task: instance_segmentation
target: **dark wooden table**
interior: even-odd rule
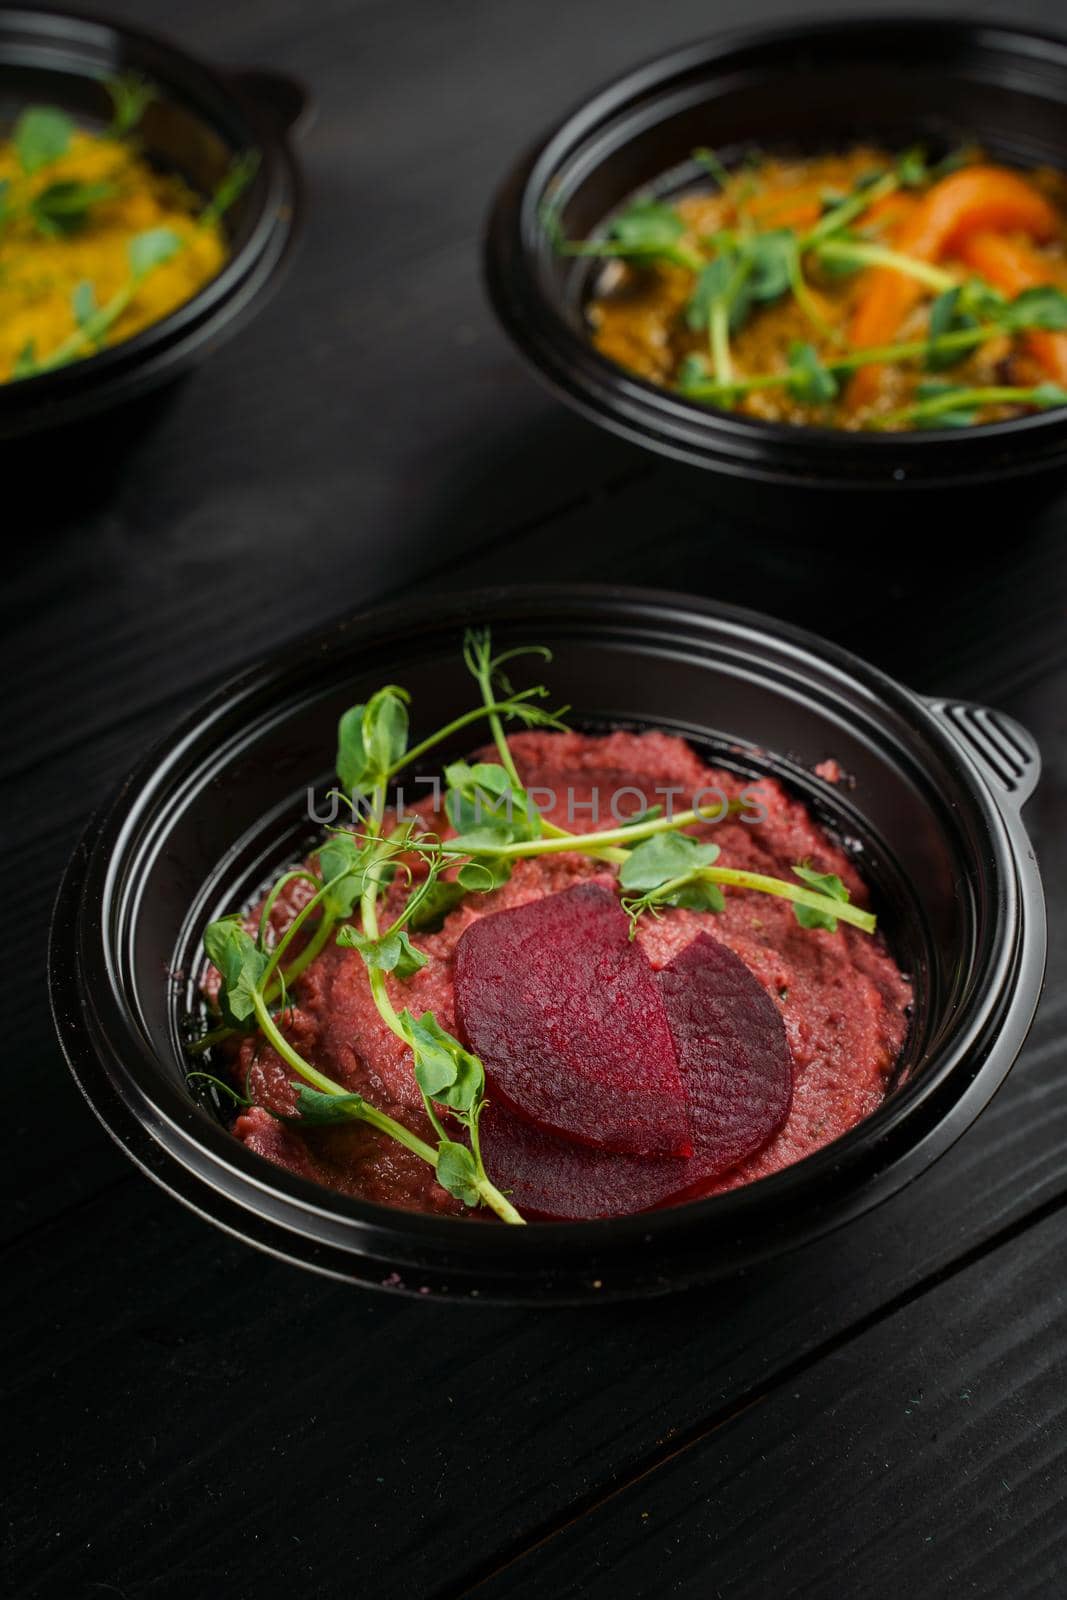
[[[1067,1197],[1064,1017],[1067,505],[1007,527],[945,526],[945,555],[858,536],[839,553],[730,524],[671,470],[569,416],[527,378],[493,323],[479,284],[478,235],[491,188],[520,147],[591,85],[643,56],[737,18],[722,0],[576,0],[548,6],[513,0],[230,0],[145,1],[112,6],[222,62],[285,67],[312,85],[318,118],[303,140],[310,204],[304,246],[286,287],[264,317],[182,387],[122,464],[66,460],[7,510],[4,768],[6,1229],[8,1526],[12,1597],[241,1600],[255,1596],[691,1596],[1051,1596],[1063,1592]],[[991,1109],[924,1179],[869,1218],[799,1256],[716,1290],[610,1312],[470,1310],[357,1293],[282,1266],[223,1236],[149,1185],[110,1144],[68,1079],[48,1018],[42,955],[49,907],[60,870],[89,812],[144,747],[221,674],[341,611],[435,586],[603,578],[686,589],[752,605],[821,630],[921,689],[1000,704],[1034,730],[1047,772],[1030,813],[1051,899],[1052,941],[1048,992],[1027,1048]],[[1055,22],[1059,0],[1018,0],[1013,16]],[[744,15],[793,12],[751,0]]]

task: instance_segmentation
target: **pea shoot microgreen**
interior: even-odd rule
[[[984,320],[958,320],[949,331],[924,338],[830,355],[821,363],[834,381],[866,365],[912,361],[945,363],[1007,332],[1067,329],[1067,294],[1050,286],[1025,291],[1010,301],[984,291],[980,300]],[[722,382],[694,363],[679,372],[679,389],[688,398],[711,404],[723,405],[725,397],[783,388],[802,394],[807,388],[812,354],[810,347],[794,345],[788,364],[781,371]],[[1048,384],[1017,390],[1014,402],[1008,392],[1001,394],[999,403],[1031,404],[1031,395],[1052,395]],[[888,418],[882,418],[877,425],[887,425]]]
[[[28,202],[29,212],[39,232],[49,237],[60,237],[72,235],[85,227],[93,207],[102,201],[113,198],[119,192],[113,183],[104,181],[87,183],[72,181],[55,181]]]
[[[687,227],[675,209],[667,203],[646,197],[634,201],[611,220],[603,237],[580,240],[568,240],[563,236],[557,209],[548,206],[542,213],[542,224],[560,255],[631,260],[647,265],[665,262],[694,271],[699,271],[705,262],[697,252],[683,243]]]
[[[1038,330],[1067,330],[1067,294],[1052,285],[1030,288],[1010,299],[979,279],[965,279],[935,263],[889,248],[865,225],[868,211],[897,192],[927,187],[971,160],[974,154],[961,148],[932,163],[921,147],[903,152],[892,164],[860,175],[846,192],[826,192],[818,219],[806,228],[757,226],[744,208],[751,192],[711,149],[694,149],[691,159],[711,175],[720,193],[733,205],[738,222],[692,241],[685,219],[675,207],[657,198],[640,198],[618,213],[600,238],[566,241],[556,211],[545,212],[545,227],[560,254],[626,259],[652,265],[664,261],[689,268],[694,281],[682,315],[689,331],[707,335],[706,351],[685,354],[673,380],[678,393],[698,403],[732,409],[751,394],[784,389],[806,407],[826,406],[838,397],[844,379],[864,366],[917,361],[933,373],[953,366],[990,339]],[[842,331],[830,325],[804,271],[811,264],[828,278],[884,267],[913,278],[933,294],[926,337],[865,349],[847,349]],[[772,372],[738,374],[732,341],[759,307],[791,296],[826,348],[795,340],[782,367]],[[971,425],[987,406],[1010,405],[1040,409],[1062,404],[1057,385],[969,387],[966,400],[955,406],[939,391],[920,389],[915,403],[869,423],[874,428],[936,421],[944,425]]]
[[[707,241],[715,253],[712,260],[701,270],[686,308],[686,321],[692,331],[707,330],[713,369],[717,380],[728,385],[733,371],[729,348],[729,336],[743,326],[755,305],[776,300],[788,291],[792,282],[794,242],[789,230],[773,230],[762,233],[735,234],[723,232]]]
[[[40,187],[37,180],[72,151],[76,124],[66,113],[52,106],[29,106],[19,115],[10,138],[21,170],[21,182],[4,181],[0,201],[0,225],[25,217],[46,238],[71,236],[86,227],[95,206],[120,194],[118,185],[109,179],[85,181],[74,178],[59,178]],[[154,93],[147,81],[132,73],[104,84],[113,104],[113,117],[107,136],[122,140],[134,131]]]
[[[878,419],[878,426],[887,427],[918,422],[938,427],[966,427],[974,424],[981,409],[989,407],[1023,407],[1030,410],[1041,411],[1067,406],[1067,388],[1049,381],[1031,386],[992,385],[982,386],[955,385],[942,381],[929,380],[920,384],[916,390],[917,398],[913,404],[887,413]]]
[[[11,137],[17,159],[24,175],[30,178],[68,153],[74,133],[74,124],[71,118],[57,108],[45,106],[29,106],[21,113],[15,124]]]
[[[692,160],[700,167],[711,175],[720,190],[726,190],[731,182],[731,173],[715,151],[708,147],[698,147],[692,151]]]
[[[721,913],[726,907],[722,887],[706,878],[705,871],[719,859],[720,847],[681,833],[667,833],[652,836],[635,847],[620,868],[619,881],[623,894],[623,905],[631,918],[631,937],[635,934],[639,917],[646,910],[658,915],[658,907],[671,906]]]
[[[216,226],[252,184],[260,168],[260,156],[257,150],[248,150],[235,157],[219,182],[211,198],[201,213],[199,219],[201,226]]]
[[[375,938],[360,933],[352,927],[344,926],[338,933],[337,942],[341,947],[357,949],[368,966],[372,965],[384,972],[394,973],[399,980],[406,981],[427,965],[429,959],[414,947],[406,930],[392,928],[386,933]]]
[[[793,873],[806,885],[828,900],[847,905],[850,898],[848,890],[838,875],[817,872],[808,862],[793,865]],[[793,909],[799,925],[810,929],[821,928],[831,933],[837,932],[838,918],[843,913],[798,902]]]
[[[803,403],[818,405],[827,403],[835,398],[840,390],[836,376],[823,363],[812,343],[794,342],[789,351],[789,377],[788,386],[791,394]]]
[[[106,82],[105,87],[112,104],[112,119],[108,132],[113,139],[120,140],[127,138],[138,128],[148,107],[157,97],[157,91],[151,82],[137,72],[128,72]]]
[[[171,229],[158,227],[134,236],[127,250],[129,269],[127,279],[104,305],[90,307],[91,285],[83,281],[77,285],[72,298],[72,311],[75,323],[74,331],[48,354],[38,358],[31,346],[27,346],[15,366],[11,378],[20,379],[60,368],[80,358],[101,345],[112,327],[128,308],[141,285],[155,270],[171,259],[184,246],[181,237]]]
[[[412,938],[438,925],[466,896],[487,896],[504,883],[518,859],[569,852],[617,866],[619,892],[635,933],[640,917],[674,907],[721,914],[726,886],[759,891],[791,900],[801,926],[836,931],[839,920],[872,934],[875,916],[852,905],[841,879],[799,863],[793,882],[720,865],[720,846],[684,831],[738,806],[724,799],[668,817],[658,805],[615,827],[582,834],[571,833],[541,816],[523,785],[504,724],[562,729],[562,713],[544,710],[547,689],[513,689],[504,668],[520,657],[551,655],[539,646],[494,653],[489,631],[471,630],[464,639],[464,661],[480,691],[481,706],[413,745],[410,733],[410,697],[400,685],[387,685],[340,717],[336,770],[352,804],[353,826],[331,830],[306,864],[281,874],[265,898],[253,933],[245,916],[218,917],[204,932],[204,951],[220,977],[214,1027],[189,1049],[194,1053],[250,1030],[257,1031],[295,1074],[295,1123],[322,1126],[359,1120],[400,1143],[434,1168],[437,1182],[468,1206],[486,1206],[509,1224],[524,1220],[486,1175],[478,1137],[487,1089],[482,1063],[428,1010],[403,1002],[432,958]],[[331,1078],[300,1054],[284,1031],[286,1011],[301,974],[331,941],[361,959],[376,1008],[385,1025],[409,1051],[431,1138],[424,1138]],[[388,788],[399,771],[476,720],[488,724],[498,760],[455,760],[444,765],[444,814],[454,832],[442,837],[417,817],[389,823]],[[272,920],[284,893],[299,884],[306,899],[273,944]],[[393,899],[391,920],[383,927],[380,898],[402,876],[404,893]]]

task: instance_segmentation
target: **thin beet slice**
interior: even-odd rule
[[[784,1123],[792,1098],[792,1063],[783,1023],[774,1003],[745,964],[724,945],[702,933],[656,977],[665,1002],[689,1105],[694,1154],[688,1160],[673,1158],[642,1159],[582,1147],[525,1124],[501,1106],[489,1105],[482,1120],[481,1144],[486,1170],[525,1215],[574,1220],[620,1216],[700,1197],[725,1172],[760,1148]]]
[[[700,934],[657,974],[687,1098],[694,1141],[694,1152],[717,1176],[758,1150],[785,1120],[791,1104],[793,1085],[792,1060],[782,1017],[770,996],[743,960],[709,934]]]
[[[638,1156],[687,1156],[692,1148],[687,1108],[661,990],[641,947],[629,938],[629,922],[612,890],[591,882],[516,908],[483,917],[466,929],[455,950],[454,983],[457,1020],[467,1043],[482,1059],[492,1097],[535,1126],[597,1148]]]

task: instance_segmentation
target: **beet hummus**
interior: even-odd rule
[[[911,988],[882,941],[842,922],[835,931],[799,925],[789,901],[728,885],[721,912],[668,907],[638,921],[634,955],[684,1010],[686,961],[710,939],[739,959],[773,1005],[762,1021],[783,1031],[793,1081],[764,1143],[697,1184],[696,1194],[715,1194],[776,1172],[838,1138],[880,1105],[907,1033]],[[696,795],[718,790],[730,804],[726,815],[687,830],[692,837],[719,845],[723,862],[746,871],[782,877],[800,860],[822,873],[838,875],[856,906],[867,907],[867,889],[850,860],[798,802],[771,779],[749,780],[706,766],[683,740],[666,734],[619,732],[600,737],[537,730],[513,735],[508,742],[520,779],[549,820],[577,834],[613,825],[610,818],[667,803],[680,812]],[[289,1170],[346,1194],[388,1206],[443,1215],[476,1215],[435,1181],[434,1169],[407,1148],[361,1122],[302,1129],[291,1120],[297,1108],[292,1070],[258,1032],[233,1043],[228,1064],[233,1080],[253,1103],[237,1117],[232,1131],[249,1149]],[[360,953],[330,941],[300,976],[278,1021],[286,1040],[319,1070],[426,1139],[432,1136],[407,1046],[383,1021]],[[426,964],[405,982],[387,974],[388,995],[398,1011],[429,1012],[469,1046],[456,1006],[456,951],[465,933],[481,919],[590,884],[616,891],[613,866],[565,851],[516,861],[510,879],[492,893],[470,893],[446,915],[438,931],[410,935]],[[298,880],[279,895],[269,919],[278,939],[311,891]],[[386,931],[412,891],[410,879],[398,874],[381,901],[381,927]],[[493,1172],[493,1118],[508,1115],[495,1100],[491,1078],[485,1142],[485,1168],[495,1183],[507,1180]],[[582,1214],[608,1216],[629,1208],[607,1196]],[[682,1132],[670,1153],[652,1159],[685,1162],[689,1149]],[[448,820],[424,807],[425,824],[448,836]],[[604,1159],[639,1163],[648,1152],[636,1145],[631,1153]],[[568,1215],[526,1203],[528,1215]],[[658,1069],[668,1092],[673,1060]]]

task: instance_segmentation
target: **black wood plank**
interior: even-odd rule
[[[468,1592],[483,1598],[614,1600],[620,1590],[632,1597],[780,1597],[897,1596],[1052,1597],[1062,1593],[1067,1544],[1063,1481],[1067,1446],[1063,1365],[1067,1334],[1067,1298],[1061,1269],[1067,1244],[1067,1215],[1063,1210],[979,1259],[861,1335],[838,1344],[808,1371],[793,1371],[710,1420],[700,1439],[688,1441],[599,1507]]]
[[[15,1374],[15,1455],[33,1461],[9,1497],[24,1595],[60,1596],[98,1582],[153,1596],[226,1593],[228,1585],[312,1582],[327,1596],[372,1581],[385,1594],[452,1592],[640,1471],[666,1442],[698,1432],[750,1391],[771,1388],[796,1365],[1007,1230],[1063,1200],[1067,1105],[1062,1097],[1064,925],[1053,929],[1052,984],[1028,1048],[996,1101],[971,1132],[930,1173],[874,1216],[797,1257],[709,1291],[662,1303],[600,1312],[518,1313],[388,1301],[309,1280],[221,1238],[133,1176],[9,1248],[5,1267],[22,1303],[36,1308],[34,1337],[0,1353],[5,1369]],[[1064,882],[1063,743],[1055,750],[1034,818],[1051,881]],[[1062,702],[1062,679],[1030,687],[1009,708],[1036,725],[1051,726]],[[89,1467],[101,1455],[112,1463],[112,1494],[101,1495]],[[42,1521],[38,1497],[45,1482],[59,1511]]]
[[[1038,1206],[1064,1203],[1062,1160],[1067,1114],[1059,1088],[1063,1012],[1058,1010],[983,1121],[926,1178],[871,1218],[795,1258],[711,1290],[641,1307],[547,1313],[435,1306],[356,1293],[272,1263],[222,1237],[135,1178],[119,1185],[6,1252],[6,1279],[33,1317],[0,1352],[12,1389],[9,1449],[23,1467],[7,1494],[16,1595],[48,1600],[109,1584],[130,1595],[160,1597],[273,1592],[271,1584],[314,1584],[314,1593],[337,1597],[372,1584],[383,1596],[453,1592],[644,1469],[671,1441],[699,1433],[751,1391],[773,1390],[794,1367],[1005,1229],[1022,1225]],[[874,1449],[883,1424],[875,1411],[865,1440]],[[934,1330],[915,1358],[924,1365],[939,1337]]]
[[[524,143],[597,80],[668,45],[738,19],[699,0],[581,0],[549,10],[513,0],[407,0],[239,0],[224,8],[140,0],[118,9],[220,60],[285,67],[311,82],[320,113],[304,142],[310,205],[305,246],[277,303],[171,397],[109,473],[87,458],[30,481],[0,604],[0,634],[7,651],[3,960],[9,1072],[5,1287],[18,1319],[1,1357],[10,1392],[9,1592],[37,1600],[102,1594],[240,1600],[246,1595],[451,1594],[642,1470],[667,1440],[694,1437],[751,1392],[770,1442],[799,1435],[779,1466],[796,1493],[773,1508],[774,1475],[759,1475],[771,1525],[840,1562],[850,1557],[800,1480],[805,1438],[816,1437],[827,1467],[844,1437],[862,1465],[896,1432],[894,1346],[850,1394],[846,1433],[820,1428],[816,1368],[797,1412],[782,1377],[885,1313],[932,1279],[1062,1198],[1064,928],[1057,914],[1049,996],[1028,1049],[994,1107],[930,1175],[871,1219],[798,1258],[712,1292],[609,1314],[477,1312],[358,1295],[279,1266],[220,1236],[136,1176],[99,1130],[68,1081],[47,1021],[41,960],[47,905],[74,830],[148,740],[219,674],[349,606],[423,583],[614,579],[708,592],[800,620],[859,650],[918,686],[1002,702],[1035,729],[1051,760],[1034,812],[1054,911],[1064,891],[1063,507],[1015,527],[992,553],[965,536],[951,560],[856,539],[841,558],[730,523],[685,479],[567,415],[526,376],[493,325],[478,283],[478,235],[490,188]],[[987,1494],[989,1529],[960,1515],[942,1576],[966,1531],[975,1559],[1016,1580],[1014,1592],[1043,1594],[1046,1502],[1064,1484],[1063,1465],[1034,1452],[1049,1484],[1011,1472],[1013,1523]],[[991,1462],[1022,1416],[1039,1429],[1054,1403],[1020,1338],[985,1391],[990,1428],[966,1435],[967,1449]],[[855,1486],[875,1565],[927,1592],[884,1531],[900,1498],[899,1473],[831,1479],[846,1519]],[[946,1458],[911,1435],[907,1485],[914,1504],[943,1492]],[[917,1373],[937,1395],[944,1367],[918,1323],[883,1323],[912,1329]],[[1008,1280],[997,1277],[978,1312],[951,1301],[980,1346]],[[1020,1256],[1019,1303],[1045,1292],[1045,1269]],[[1022,0],[1014,16],[1057,22],[1053,0]],[[788,0],[752,0],[744,20],[795,12]],[[750,1546],[730,1543],[731,1580],[744,1581]],[[699,1489],[684,1521],[700,1547]]]
[[[305,245],[279,298],[250,328],[173,393],[156,423],[124,456],[117,426],[92,461],[68,461],[62,474],[38,469],[26,489],[35,537],[19,540],[5,600],[5,646],[21,672],[0,771],[14,771],[172,693],[176,684],[205,684],[266,646],[387,587],[402,586],[497,534],[528,526],[606,485],[649,470],[646,457],[568,416],[525,376],[494,324],[480,286],[479,236],[490,192],[521,147],[601,76],[729,18],[691,0],[660,8],[595,0],[556,9],[547,27],[538,8],[518,3],[316,5],[218,12],[196,4],[175,10],[153,1],[126,8],[134,22],[173,29],[196,49],[236,62],[273,61],[310,82],[320,110],[302,145],[310,181]],[[747,18],[782,14],[772,0],[754,0]],[[1020,14],[1049,15],[1052,0],[1030,0]]]

